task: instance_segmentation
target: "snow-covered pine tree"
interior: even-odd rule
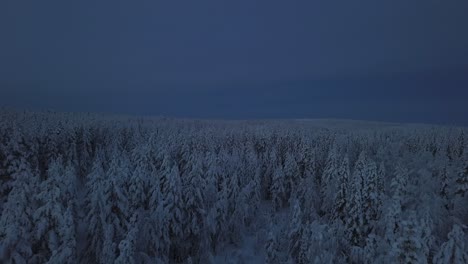
[[[64,200],[67,201],[67,206],[69,207],[74,218],[77,213],[78,199],[77,195],[78,187],[78,179],[76,170],[71,161],[70,163],[70,160],[64,168],[63,174],[63,178],[64,190],[62,190]]]
[[[242,200],[246,197],[241,196],[241,187],[239,184],[239,175],[235,172],[228,177],[228,204],[229,202],[228,211],[228,233],[227,235],[230,242],[234,244],[239,244],[241,239],[241,231],[245,231],[245,218],[244,214],[246,210],[245,207],[249,205]]]
[[[143,220],[142,226],[142,230],[140,230],[140,235],[146,244],[146,253],[150,259],[158,258],[164,260],[168,255],[168,249],[170,242],[167,224],[164,220],[167,218],[164,206],[164,200],[160,188],[160,181],[156,174],[149,181],[149,189],[152,191],[149,193],[148,210],[146,216]]]
[[[24,165],[25,170],[15,174],[11,189],[6,202],[3,207],[2,213],[0,217],[0,262],[5,263],[27,263],[33,252],[32,246],[33,236],[33,215],[35,208],[35,193],[38,188],[38,173],[34,174],[31,170],[28,165]]]
[[[183,226],[184,222],[183,209],[184,207],[182,197],[182,187],[179,170],[177,164],[173,164],[172,168],[169,174],[163,175],[163,182],[165,183],[162,190],[163,200],[163,207],[166,214],[165,222],[167,225],[169,236],[171,243],[169,254],[171,259],[177,259],[181,258],[180,246],[184,239]]]
[[[4,144],[2,153],[3,151],[4,158],[0,161],[3,168],[0,175],[0,195],[0,203],[8,196],[8,192],[11,190],[13,182],[15,175],[22,175],[23,172],[30,171],[30,167],[31,165],[28,159],[31,154],[29,152],[29,148],[25,138],[20,129],[14,126],[9,136]]]
[[[428,256],[425,247],[423,237],[423,228],[420,221],[416,218],[415,212],[409,212],[409,218],[401,222],[401,230],[399,236],[396,240],[392,245],[391,256],[392,254],[392,262],[403,263],[428,263]]]
[[[132,264],[136,263],[136,245],[138,237],[137,238],[138,232],[138,227],[139,225],[137,213],[135,213],[130,220],[130,228],[124,239],[119,243],[118,247],[119,251],[119,255],[116,259],[114,263],[117,264]]]
[[[115,241],[115,236],[116,238],[114,226],[111,224],[107,224],[109,225],[104,226],[102,241],[103,240],[102,250],[99,252],[99,263],[103,264],[108,263],[113,263],[117,257],[117,244]]]
[[[468,192],[468,161],[463,168],[459,170],[458,176],[456,180],[456,189],[455,194],[460,197],[465,197],[465,196]]]
[[[200,159],[190,160],[190,171],[184,176],[182,197],[184,206],[183,211],[185,215],[184,232],[185,240],[188,250],[190,256],[198,256],[201,245],[200,246],[200,241],[206,241],[205,224],[206,214],[204,198],[204,194],[202,191],[203,186],[205,185],[203,175],[203,166]]]
[[[222,239],[225,235],[227,229],[228,215],[228,193],[227,187],[226,180],[222,180],[219,192],[218,190],[216,201],[214,205],[210,210],[207,217],[207,225],[210,235],[210,241],[211,247],[213,252],[216,253],[219,243],[224,242]]]
[[[272,190],[278,187],[279,182],[274,183],[275,174],[278,173],[277,177],[278,176],[283,173],[276,148],[273,148],[267,152],[263,157],[262,161],[263,167],[263,176],[261,181],[262,187],[262,192],[267,199],[275,200]],[[281,173],[276,172],[281,169]],[[274,187],[274,185],[278,185]]]
[[[329,152],[324,171],[322,173],[320,189],[321,194],[322,204],[321,210],[326,213],[330,212],[334,203],[334,199],[338,189],[338,171],[340,164],[340,159],[337,146],[333,145]]]
[[[465,155],[466,155],[467,147],[467,142],[465,138],[465,131],[463,130],[462,129],[457,140],[458,144],[457,153],[458,153],[458,157],[461,158]]]
[[[101,258],[101,253],[103,252],[104,238],[109,238],[110,231],[107,229],[113,229],[111,214],[112,205],[110,200],[111,188],[110,180],[108,179],[103,167],[103,151],[99,149],[93,162],[92,168],[89,175],[87,176],[88,180],[86,184],[86,207],[87,213],[86,217],[87,229],[87,239],[88,243],[84,258],[91,262],[103,263],[107,260]],[[105,232],[107,232],[107,237],[105,236]],[[113,237],[109,239],[113,240]]]
[[[319,213],[321,204],[320,203],[320,188],[317,184],[316,177],[309,172],[304,175],[300,185],[297,188],[296,194],[292,197],[300,202],[304,217],[304,221],[312,221],[317,218]]]
[[[290,220],[289,228],[288,233],[288,257],[297,262],[298,260],[301,247],[301,239],[303,235],[302,211],[299,202],[296,200],[294,203],[292,210],[292,214]]]
[[[384,162],[380,162],[380,164],[378,165],[377,174],[377,178],[378,180],[377,185],[377,189],[378,191],[382,196],[385,192],[385,188],[384,184],[386,179],[386,171],[385,164]]]
[[[434,257],[433,262],[435,264],[449,264],[468,263],[468,255],[467,250],[465,246],[466,238],[461,226],[455,223],[452,230],[448,235],[448,241],[442,244],[438,252]]]
[[[145,209],[148,197],[147,196],[147,187],[146,187],[148,179],[152,176],[153,172],[147,169],[147,164],[143,163],[138,163],[132,173],[129,179],[128,188],[128,198],[129,202],[130,210],[135,210],[137,211],[141,209]]]
[[[343,159],[338,169],[337,174],[339,186],[338,192],[336,194],[334,201],[333,212],[332,219],[339,219],[344,222],[348,215],[347,214],[346,209],[348,209],[348,205],[349,191],[349,175],[350,177],[349,162],[347,156],[343,158]]]
[[[381,214],[382,200],[381,193],[379,187],[383,181],[378,173],[376,164],[372,161],[368,161],[365,170],[364,184],[364,188],[363,193],[365,194],[363,200],[364,204],[365,222],[368,226],[368,228],[372,228],[373,224],[379,219]],[[368,230],[369,233],[372,230]]]
[[[79,159],[78,160],[79,168],[78,175],[83,176],[88,174],[93,162],[93,157],[94,153],[93,146],[93,135],[91,129],[88,127],[81,126],[78,130],[77,138],[78,142],[77,145],[77,150]]]
[[[384,216],[385,224],[385,237],[387,241],[390,245],[396,240],[400,231],[402,218],[402,210],[401,201],[402,197],[394,194],[391,200],[389,205],[386,209],[385,218]]]
[[[278,166],[274,169],[271,182],[270,192],[275,210],[279,210],[284,206],[285,196],[285,176],[283,170],[281,166]]]
[[[258,209],[259,209],[262,201],[260,191],[260,177],[255,177],[245,186],[242,189],[238,198],[238,202],[241,206],[238,207],[238,214],[240,214],[241,220],[243,224],[244,222],[245,227],[249,227],[250,224],[254,222],[257,216]]]
[[[311,223],[306,223],[303,228],[300,245],[299,256],[295,263],[299,264],[316,263],[325,263],[329,264],[333,263],[340,262],[340,261],[336,255],[335,248],[334,246],[336,242],[332,237],[329,231],[329,227],[325,224],[321,224],[317,219]]]
[[[354,171],[353,176],[350,180],[350,191],[348,201],[349,201],[347,210],[348,216],[346,220],[347,236],[353,246],[363,247],[365,243],[365,239],[367,235],[368,229],[368,223],[365,217],[365,203],[367,194],[363,193],[364,185],[364,180],[366,169],[366,163],[367,159],[363,151],[359,157],[356,163]]]
[[[393,191],[393,194],[386,209],[384,216],[385,234],[385,238],[387,245],[388,250],[386,255],[391,254],[391,249],[396,242],[399,238],[402,231],[403,211],[403,205],[406,201],[407,193],[407,189],[408,171],[401,164],[397,164],[395,171],[394,176],[391,183],[391,187]]]
[[[440,187],[439,194],[444,203],[446,209],[450,209],[451,207],[452,199],[452,195],[450,190],[452,185],[451,183],[451,179],[449,178],[449,174],[447,169],[447,165],[448,159],[442,166],[438,172],[438,175],[437,175],[440,180]]]
[[[72,210],[67,209],[67,202],[66,189],[63,162],[60,157],[49,164],[48,176],[46,180],[40,184],[40,192],[37,197],[40,205],[34,213],[35,231],[35,237],[36,247],[41,248],[33,258],[38,261],[53,261],[56,259],[61,260],[70,258],[75,260],[77,256],[72,256],[75,252],[75,229]],[[57,255],[59,251],[64,251],[63,255]]]
[[[268,237],[265,246],[266,256],[265,263],[269,264],[273,264],[280,263],[280,253],[278,249],[278,245],[277,238],[274,233],[271,230],[268,234]]]
[[[287,152],[284,165],[284,175],[286,180],[285,193],[285,198],[287,201],[291,200],[292,195],[293,197],[293,192],[296,190],[301,178],[299,172],[299,167],[295,158],[291,152]],[[292,205],[292,201],[290,201],[290,205]]]
[[[77,251],[76,246],[77,246],[76,235],[75,231],[76,227],[73,210],[71,207],[68,207],[61,221],[60,225],[57,230],[57,235],[61,240],[61,244],[57,249],[52,252],[52,255],[48,261],[48,263],[78,263]]]
[[[379,240],[380,238],[373,233],[370,233],[366,239],[366,245],[363,250],[364,254],[364,260],[363,262],[370,264],[374,263],[374,261],[376,261],[378,257],[378,248]],[[381,258],[380,261],[382,261]]]
[[[206,186],[202,186],[205,197],[205,204],[207,208],[212,208],[216,200],[217,195],[218,191],[218,183],[221,179],[221,168],[219,164],[219,158],[211,151],[205,158],[205,162],[207,169],[204,181]]]
[[[109,182],[107,183],[110,188],[108,191],[110,193],[109,202],[111,209],[111,221],[114,226],[114,233],[116,241],[120,241],[128,231],[129,220],[132,214],[135,210],[135,208],[131,208],[129,203],[128,194],[130,178],[130,162],[125,152],[115,149],[114,148],[110,162],[109,168],[106,172],[106,178]]]
[[[393,192],[393,196],[397,196],[400,200],[402,205],[406,202],[407,197],[409,194],[408,185],[408,181],[409,173],[407,168],[400,164],[397,164],[395,169],[394,176],[391,182],[391,188]]]

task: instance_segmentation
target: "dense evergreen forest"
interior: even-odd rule
[[[24,112],[1,110],[0,118],[0,263],[468,263],[468,158],[467,129],[454,127],[299,120],[279,121],[217,121],[185,120],[45,112]]]

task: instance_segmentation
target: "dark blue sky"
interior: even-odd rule
[[[436,0],[362,0],[358,1],[340,0],[301,1],[273,0],[208,0],[186,1],[177,0],[105,1],[69,1],[57,0],[31,1],[3,0],[0,5],[0,106],[67,111],[90,111],[205,118],[346,118],[390,121],[468,124],[468,107],[464,104],[468,97],[468,0]]]

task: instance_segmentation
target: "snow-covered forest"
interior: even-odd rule
[[[1,110],[0,118],[0,263],[468,263],[468,158],[467,129],[451,127],[300,120],[280,121],[208,121],[43,112],[24,112]]]

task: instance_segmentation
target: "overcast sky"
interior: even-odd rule
[[[355,0],[294,1],[290,0],[208,0],[186,1],[179,0],[101,1],[65,1],[1,0],[0,8],[0,106],[35,109],[51,109],[61,111],[90,111],[203,118],[346,118],[390,121],[468,124],[468,109],[465,105],[468,97],[468,0]]]

